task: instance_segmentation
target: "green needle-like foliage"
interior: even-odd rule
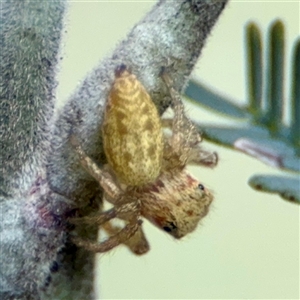
[[[265,175],[255,175],[249,179],[249,186],[261,191],[280,194],[282,198],[300,203],[300,96],[300,38],[295,43],[291,64],[292,73],[291,80],[291,95],[287,102],[290,107],[290,125],[283,125],[284,91],[284,24],[278,20],[271,24],[268,35],[267,48],[267,61],[263,63],[262,39],[260,30],[255,23],[249,23],[246,27],[246,40],[247,68],[246,73],[248,106],[241,107],[207,89],[197,82],[191,81],[184,94],[195,102],[218,113],[236,120],[235,126],[231,127],[210,126],[198,123],[206,138],[214,142],[237,149],[258,159],[271,166],[293,172],[284,177]]]
[[[293,142],[297,149],[297,154],[300,155],[300,83],[300,40],[299,38],[295,44],[293,56],[292,77],[292,81],[291,104],[291,128],[290,126],[291,132],[291,138]]]
[[[255,121],[258,122],[261,116],[262,110],[262,48],[261,35],[259,30],[255,24],[252,23],[248,25],[246,35],[247,33],[247,67],[248,75],[247,73],[248,85],[248,89],[249,105],[248,110],[253,116]]]
[[[266,104],[267,108],[265,116],[266,116],[266,124],[272,134],[275,136],[278,134],[280,129],[282,125],[283,109],[283,89],[284,67],[284,24],[280,21],[275,21],[271,26],[269,34],[268,49],[267,73],[266,88]]]

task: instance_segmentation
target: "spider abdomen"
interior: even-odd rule
[[[153,181],[158,177],[161,168],[163,151],[163,138],[160,118],[156,108],[149,95],[141,83],[123,66],[116,71],[116,77],[109,95],[104,117],[103,132],[104,149],[108,162],[121,182],[131,186],[140,186]]]

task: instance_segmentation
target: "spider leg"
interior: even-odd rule
[[[109,250],[123,243],[126,244],[127,240],[131,238],[137,231],[141,230],[140,226],[143,222],[139,220],[140,212],[140,202],[133,198],[128,197],[124,196],[119,199],[115,207],[109,210],[104,212],[97,216],[89,216],[81,218],[70,220],[70,222],[77,223],[86,223],[86,224],[102,226],[107,222],[116,217],[122,219],[127,223],[125,227],[118,231],[104,242],[98,243],[87,240],[82,239],[78,237],[73,238],[73,242],[79,246],[85,247],[88,250],[96,252],[104,252]],[[141,254],[145,253],[146,249],[141,247],[140,250]],[[141,239],[143,237],[140,233]]]
[[[190,154],[190,149],[196,146],[202,140],[201,135],[191,120],[185,116],[184,109],[180,94],[176,92],[172,85],[172,81],[166,72],[163,72],[161,76],[169,90],[172,101],[172,107],[174,111],[174,117],[172,123],[172,135],[170,139],[170,143],[173,150],[179,157],[183,165],[185,164]],[[170,126],[171,122],[168,118],[163,121],[163,126]]]
[[[211,152],[204,150],[200,147],[199,146],[197,147],[198,146],[191,148],[188,159],[187,160],[187,164],[193,164],[200,165],[213,168],[214,167],[217,165],[218,161],[218,156],[216,152]]]
[[[117,212],[115,208],[113,208],[109,210],[101,213],[101,214],[98,215],[88,216],[77,218],[70,218],[69,221],[70,223],[79,224],[97,225],[100,226],[117,216]]]
[[[149,244],[146,238],[141,226],[140,226],[136,232],[132,237],[122,243],[127,246],[131,251],[132,252],[137,255],[141,255],[144,254],[149,251]],[[121,227],[114,225],[109,222],[105,223],[102,227],[109,235],[116,235],[121,229]]]
[[[173,119],[169,118],[165,118],[161,119],[162,128],[163,127],[167,128],[172,129],[173,123]]]
[[[104,252],[108,251],[117,246],[123,243],[129,239],[138,231],[140,226],[141,226],[142,221],[140,220],[133,220],[133,221],[127,224],[123,229],[113,236],[112,236],[106,240],[100,243],[94,242],[87,240],[82,239],[77,237],[73,238],[73,242],[78,246],[83,247],[88,250],[94,252]]]
[[[122,192],[120,188],[115,184],[113,179],[111,175],[107,172],[98,167],[98,165],[89,157],[87,155],[82,148],[74,135],[72,135],[70,139],[71,143],[74,147],[79,157],[80,161],[82,165],[87,171],[87,172],[97,180],[107,194],[113,199],[117,199],[121,193]]]
[[[167,119],[163,119],[162,122],[163,126],[172,128],[172,135],[170,139],[169,138],[169,143],[172,149],[178,156],[180,162],[182,166],[189,164],[196,164],[209,167],[213,167],[217,164],[218,160],[217,154],[214,152],[212,153],[208,151],[204,150],[198,145],[202,140],[201,135],[199,131],[194,124],[189,118],[185,116],[184,109],[180,94],[173,88],[171,79],[164,70],[161,75],[169,90],[171,95],[174,113],[174,117],[173,120]]]
[[[102,212],[98,215],[87,216],[79,218],[73,218],[69,219],[71,223],[96,225],[100,226],[114,218],[119,218],[126,221],[131,222],[132,219],[137,220],[140,214],[140,203],[134,199],[124,196],[119,198],[114,207],[106,211]]]

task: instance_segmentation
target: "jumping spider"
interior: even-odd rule
[[[144,217],[161,229],[178,239],[195,229],[200,219],[206,215],[213,198],[212,194],[205,188],[203,184],[189,174],[185,167],[190,163],[212,167],[217,164],[217,154],[205,151],[199,147],[201,137],[194,125],[184,114],[184,109],[180,96],[174,89],[168,74],[164,70],[161,75],[171,96],[174,115],[173,120],[161,120],[156,108],[145,88],[125,66],[122,65],[115,70],[115,80],[110,91],[106,107],[102,129],[105,153],[108,161],[108,167],[101,169],[87,156],[74,136],[71,137],[71,142],[79,156],[82,165],[99,183],[103,187],[105,199],[114,205],[114,207],[95,216],[89,216],[73,220],[73,222],[84,223],[102,227],[110,234],[109,238],[101,243],[75,238],[74,242],[78,245],[95,252],[105,252],[124,242],[135,254],[143,254],[149,250],[149,246],[142,229],[142,222],[140,218]],[[108,221],[114,218],[118,218],[124,220],[126,224],[124,228],[117,228]],[[170,136],[164,135],[162,127],[171,125],[172,132]]]

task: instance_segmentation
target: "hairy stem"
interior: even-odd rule
[[[0,42],[0,140],[0,195],[12,194],[13,189],[22,189],[33,180],[29,175],[34,173],[46,156],[48,146],[46,141],[49,140],[49,128],[48,123],[52,116],[54,103],[55,73],[62,29],[62,20],[64,9],[64,1],[46,1],[42,2],[32,1],[1,1]]]

